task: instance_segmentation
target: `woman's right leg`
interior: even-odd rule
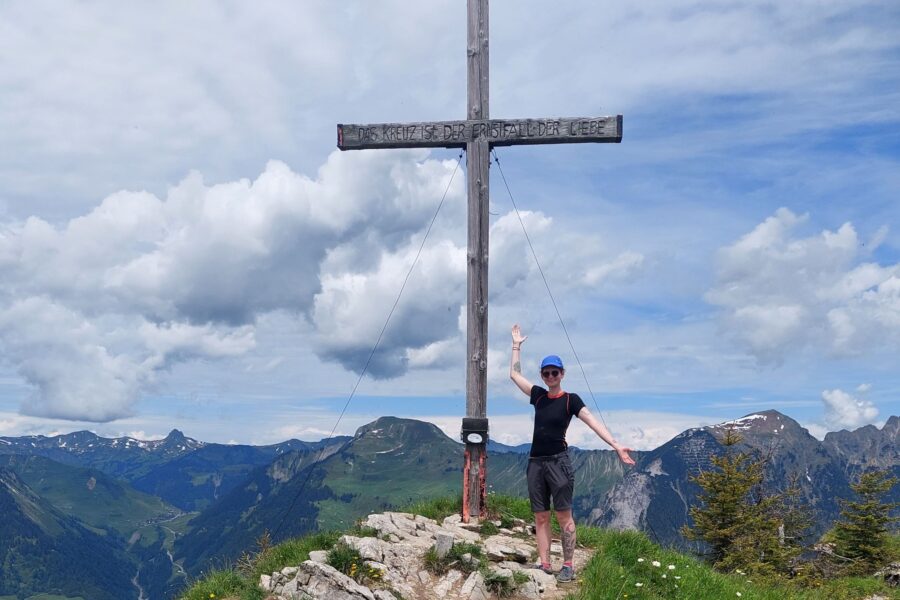
[[[549,568],[550,562],[550,555],[549,551],[551,537],[550,514],[550,490],[544,475],[544,463],[530,459],[526,473],[531,508],[535,516],[535,522],[536,540],[541,563],[543,567]]]
[[[541,563],[544,565],[550,564],[551,523],[551,513],[549,511],[535,512],[535,519],[536,539],[538,551]]]

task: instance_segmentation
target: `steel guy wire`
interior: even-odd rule
[[[495,161],[524,234],[539,272],[558,318],[573,354],[579,366],[594,405],[602,422],[607,426],[597,403],[585,371],[563,320],[533,245],[515,201],[499,160],[496,150],[492,149]]]

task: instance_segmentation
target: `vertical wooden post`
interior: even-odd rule
[[[486,377],[488,321],[489,175],[489,141],[483,137],[467,142],[468,246],[467,289],[467,328],[466,417],[486,418]],[[488,0],[468,0],[467,96],[467,119],[489,119],[489,105]],[[470,517],[479,517],[483,514],[485,495],[486,457],[486,439],[479,443],[470,443],[466,439],[463,491],[463,520],[467,522]]]
[[[339,149],[438,147],[466,148],[468,213],[466,412],[462,426],[465,445],[462,514],[463,521],[483,517],[485,508],[488,425],[486,414],[486,384],[488,317],[489,181],[490,152],[492,145],[599,142],[620,142],[622,138],[622,116],[539,119],[489,120],[489,0],[467,0],[467,119],[463,121],[365,124],[337,124],[337,140]]]

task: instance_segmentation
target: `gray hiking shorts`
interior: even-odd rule
[[[551,511],[551,498],[553,507],[556,511],[571,510],[573,505],[574,471],[568,452],[563,452],[552,456],[529,458],[527,470],[527,479],[530,503],[533,512]]]

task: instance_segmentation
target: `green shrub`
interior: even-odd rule
[[[357,550],[344,543],[336,543],[328,553],[326,561],[328,565],[345,574],[350,575],[351,570],[357,570],[362,563],[362,558]]]
[[[328,564],[363,585],[371,585],[376,584],[382,580],[383,575],[382,571],[368,564],[362,558],[357,550],[342,542],[339,542],[329,551],[326,560]]]

